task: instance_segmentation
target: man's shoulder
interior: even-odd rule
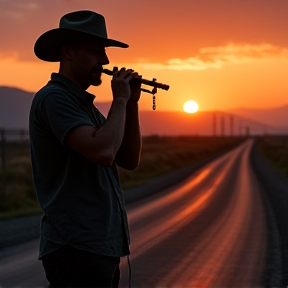
[[[47,101],[55,103],[60,102],[64,102],[66,103],[72,100],[69,91],[63,86],[48,82],[47,84],[35,93],[32,104],[32,109],[33,107],[37,109],[36,107],[40,108],[41,107],[47,103]]]
[[[48,95],[54,94],[66,96],[69,94],[69,91],[63,86],[48,82],[47,84],[38,91],[36,93],[34,97],[35,98],[42,99],[46,97]]]

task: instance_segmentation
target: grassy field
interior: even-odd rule
[[[4,219],[14,217],[33,214],[40,212],[40,209],[36,199],[31,176],[30,151],[28,142],[18,143],[6,144],[6,172],[1,171],[0,176],[0,219]]]
[[[130,171],[119,169],[119,173],[123,190],[125,189],[140,185],[153,178],[174,170],[190,165],[198,163],[220,153],[228,150],[240,143],[244,138],[238,138],[206,137],[168,137],[150,136],[144,138],[141,156],[141,161],[138,167],[134,170]]]
[[[277,168],[279,172],[286,176],[288,176],[288,136],[267,136],[265,137],[259,137],[258,140],[258,146],[259,152],[269,163]]]
[[[150,136],[148,137],[143,137],[143,144],[140,164],[136,170],[130,171],[119,169],[121,184],[123,189],[134,187],[143,184],[150,179],[161,175],[170,171],[203,161],[213,156],[228,150],[240,143],[244,138],[215,137],[168,137]],[[6,145],[6,173],[0,172],[0,219],[8,219],[38,213],[41,211],[37,202],[32,182],[29,146],[29,142],[23,142],[22,144],[12,143]]]

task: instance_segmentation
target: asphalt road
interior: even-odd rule
[[[184,288],[189,287],[198,288],[234,288],[263,287],[261,283],[265,269],[265,261],[268,251],[267,236],[268,228],[261,187],[250,162],[250,155],[252,147],[252,140],[248,140],[239,147],[209,163],[182,182],[142,201],[127,205],[128,216],[131,234],[131,253],[130,260],[132,268],[132,287],[154,288]],[[40,262],[36,260],[38,251],[38,239],[6,250],[0,260],[0,287],[48,287]],[[121,288],[128,287],[128,274],[127,261],[123,257],[121,265]]]

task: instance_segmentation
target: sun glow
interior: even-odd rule
[[[183,110],[187,113],[193,113],[197,112],[199,108],[197,102],[191,100],[186,102],[185,103],[183,107]]]

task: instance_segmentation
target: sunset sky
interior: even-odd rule
[[[16,87],[30,91],[37,91],[49,80],[51,72],[57,72],[59,64],[40,61],[34,54],[33,49],[35,41],[45,31],[58,27],[60,17],[69,12],[82,9],[93,10],[105,16],[109,37],[130,44],[129,49],[115,48],[106,48],[110,63],[107,68],[115,66],[132,68],[148,79],[157,78],[157,81],[171,85],[169,91],[159,90],[157,94],[157,110],[182,110],[184,102],[194,99],[199,105],[200,110],[222,110],[240,107],[257,108],[269,108],[282,106],[288,103],[288,0],[153,0],[41,0],[0,0],[0,85]],[[111,77],[103,74],[103,84],[99,87],[91,87],[88,91],[96,95],[99,102],[111,101],[110,83]],[[140,110],[151,110],[152,96],[144,93],[140,102]]]

